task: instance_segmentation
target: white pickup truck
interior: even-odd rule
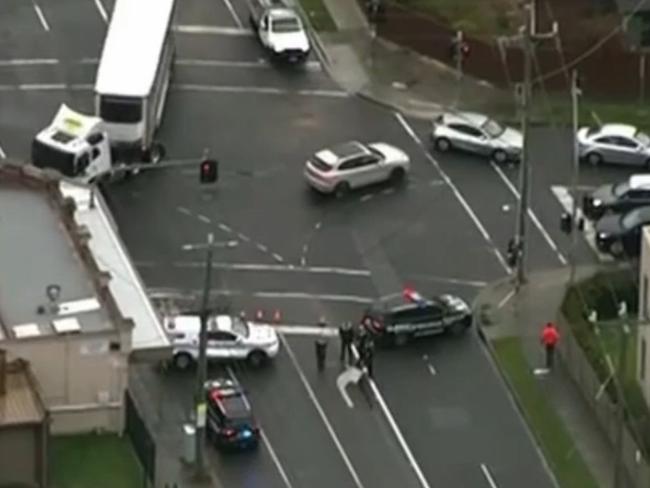
[[[300,63],[306,61],[311,48],[309,38],[303,23],[296,10],[282,0],[249,0],[250,14],[249,18],[252,27],[264,48],[268,50],[274,58],[294,63]]]

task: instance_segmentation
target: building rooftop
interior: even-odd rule
[[[106,291],[109,277],[100,270],[86,243],[88,237],[73,219],[74,206],[66,202],[59,191],[57,182],[2,165],[0,169],[0,267],[2,274],[0,281],[0,340],[22,339],[65,333],[104,331],[124,321]]]
[[[4,391],[0,391],[0,428],[14,425],[40,423],[45,419],[45,409],[34,378],[27,362],[19,359],[8,363],[0,370],[0,374],[4,374]]]

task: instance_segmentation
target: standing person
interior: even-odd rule
[[[328,343],[328,339],[326,334],[326,330],[327,324],[324,318],[321,318],[318,323],[318,326],[320,330],[316,340],[315,341],[315,348],[317,367],[318,371],[320,372],[324,371],[325,367]]]
[[[354,337],[354,331],[351,322],[343,322],[339,328],[340,348],[340,359],[341,363],[347,362],[347,364],[350,364],[352,360],[352,344]]]
[[[373,368],[374,359],[375,345],[373,339],[369,337],[364,343],[364,348],[360,351],[361,359],[361,364],[367,369],[367,373],[370,378],[373,378],[374,372],[374,366]]]
[[[553,322],[547,322],[544,327],[541,334],[541,342],[545,349],[546,357],[546,368],[550,370],[553,366],[555,349],[560,338],[560,334],[557,328]]]

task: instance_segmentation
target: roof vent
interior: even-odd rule
[[[75,332],[79,332],[81,329],[79,322],[76,318],[66,318],[52,321],[52,324],[55,330],[58,334],[70,333]]]
[[[30,324],[25,324],[13,326],[13,330],[14,334],[17,339],[40,336],[41,335],[40,330],[37,324],[32,323]]]

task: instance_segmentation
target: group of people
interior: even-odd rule
[[[342,365],[348,366],[353,365],[364,371],[372,378],[374,371],[373,366],[374,362],[375,342],[373,337],[362,324],[358,324],[355,328],[351,322],[344,322],[339,327],[338,332],[340,343],[340,353],[339,358]],[[315,345],[317,367],[319,371],[324,371],[327,355],[328,337],[326,333],[327,324],[325,320],[321,319],[318,325],[324,331],[316,338]]]

